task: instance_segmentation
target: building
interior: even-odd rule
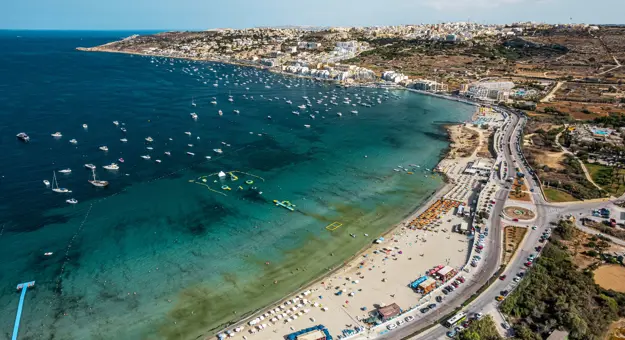
[[[452,278],[457,272],[454,268],[449,266],[445,266],[440,270],[436,273],[439,279],[445,282]]]
[[[425,91],[440,92],[444,92],[448,91],[448,86],[445,84],[439,83],[435,81],[423,79],[419,79],[412,83],[412,87],[417,90]]]
[[[514,83],[510,81],[501,81],[497,82],[479,82],[463,85],[461,87],[461,93],[462,93],[471,98],[488,101],[505,101],[509,98],[511,90],[515,87]]]
[[[467,232],[468,232],[469,227],[467,222],[461,222],[458,228],[458,232],[463,234]]]
[[[396,71],[386,71],[382,73],[382,79],[390,82],[399,83],[408,80],[408,77],[403,74],[395,72]]]
[[[422,294],[426,294],[430,292],[436,288],[436,280],[435,280],[431,278],[427,278],[426,280],[418,285],[418,289],[416,289],[422,293]]]
[[[491,169],[492,169],[494,164],[490,160],[481,158],[480,158],[475,161],[476,162],[469,163],[467,167],[464,172],[468,174],[490,174]]]
[[[402,311],[401,308],[395,303],[390,304],[390,305],[378,308],[377,312],[378,312],[380,318],[384,321],[386,321],[391,319],[401,314]]]

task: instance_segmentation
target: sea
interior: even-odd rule
[[[0,339],[11,338],[20,296],[16,285],[35,280],[24,296],[19,339],[193,339],[214,334],[230,323],[301,288],[349,259],[412,212],[443,184],[442,178],[432,172],[450,144],[443,126],[469,120],[475,109],[465,104],[401,90],[339,86],[242,66],[135,55],[76,51],[75,47],[90,47],[123,38],[138,32],[45,31],[0,31],[0,324]],[[110,182],[106,188],[93,187],[88,181],[94,178]],[[15,135],[21,131],[30,135],[30,143],[20,142]],[[119,170],[103,169],[112,162],[118,164]],[[50,189],[59,187],[72,191],[60,194]],[[96,165],[94,173],[85,164]]]

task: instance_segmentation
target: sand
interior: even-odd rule
[[[618,265],[605,265],[600,267],[594,271],[594,276],[595,282],[605,289],[611,289],[620,292],[625,292],[625,267]]]

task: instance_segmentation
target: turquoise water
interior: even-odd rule
[[[407,92],[357,88],[345,89],[304,79],[285,77],[264,71],[219,64],[75,51],[75,46],[92,46],[130,34],[93,32],[5,32],[0,33],[0,75],[0,107],[2,118],[0,145],[3,199],[0,205],[0,307],[1,338],[9,338],[19,297],[14,288],[20,282],[36,280],[36,287],[27,294],[19,337],[34,339],[196,338],[283,296],[344,261],[407,214],[441,185],[441,180],[424,170],[435,166],[448,144],[442,125],[469,119],[473,107]],[[71,175],[56,174],[61,185],[74,191],[70,194],[57,194],[43,186],[42,179],[52,180],[52,171],[71,167]],[[82,165],[95,163],[98,177],[111,182],[107,189],[96,189],[87,182],[91,174]],[[206,182],[193,180],[221,171],[237,171],[238,181],[208,177]],[[272,200],[289,200],[297,206],[294,212],[273,205]],[[121,158],[125,160],[115,173],[100,167]],[[14,136],[22,130],[32,136],[29,144],[20,143]],[[336,220],[344,225],[331,233],[324,227]],[[371,103],[372,107],[344,105],[346,96],[353,103]],[[394,170],[400,166],[415,170],[413,175]],[[112,123],[114,119],[125,125],[126,135]],[[75,206],[64,203],[70,196],[80,201]],[[306,104],[305,95],[312,105],[301,111],[296,106]],[[60,140],[49,136],[56,131],[63,132]],[[149,151],[144,137],[154,138]],[[197,112],[198,121],[191,120],[189,112]],[[68,142],[72,137],[79,141],[75,146]],[[107,144],[109,152],[97,150]],[[139,158],[150,153],[151,160]]]

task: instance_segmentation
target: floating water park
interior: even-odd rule
[[[254,190],[258,192],[258,194],[262,194],[258,187],[253,185],[257,182],[265,182],[265,179],[259,176],[252,174],[236,170],[226,172],[222,171],[217,173],[201,176],[195,179],[189,181],[189,182],[204,186],[210,191],[224,196],[228,196],[226,192],[246,190]],[[231,184],[234,182],[239,182],[234,185]],[[241,185],[235,185],[239,183]]]
[[[276,206],[279,206],[287,209],[291,211],[294,211],[295,205],[288,201],[283,201],[273,200]]]

